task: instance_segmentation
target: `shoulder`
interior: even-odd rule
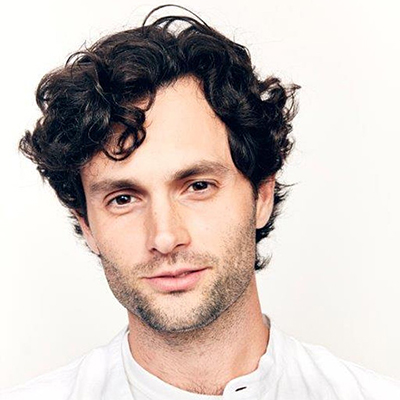
[[[40,376],[18,386],[0,391],[0,400],[64,400],[101,398],[100,394],[107,390],[107,386],[113,385],[113,378],[117,380],[121,373],[122,365],[120,355],[121,342],[125,331],[125,329],[108,344],[104,346],[96,348],[85,355],[65,366]]]
[[[91,353],[88,354],[63,367],[49,373],[40,376],[29,381],[24,384],[0,391],[0,400],[9,400],[30,399],[34,400],[39,399],[45,400],[50,399],[58,400],[59,399],[67,399],[70,391],[81,369],[82,364],[86,360],[91,358]]]
[[[371,400],[400,400],[400,382],[381,375],[355,364],[341,359],[335,356],[324,347],[303,343],[275,329],[276,348],[280,349],[280,355],[283,366],[282,380],[296,381],[302,388],[307,386],[319,394],[329,394],[326,398],[332,399]]]

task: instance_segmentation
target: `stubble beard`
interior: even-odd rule
[[[110,288],[117,300],[131,313],[152,329],[161,333],[182,333],[201,329],[209,325],[241,298],[248,288],[254,275],[254,266],[256,254],[255,235],[255,218],[254,213],[246,226],[242,225],[237,226],[225,237],[223,256],[219,258],[207,253],[196,253],[184,251],[161,257],[156,258],[149,263],[132,265],[128,268],[121,268],[121,263],[112,260],[103,254],[100,256]],[[201,299],[192,307],[185,307],[184,292],[177,292],[164,295],[163,302],[175,301],[174,297],[182,297],[181,307],[169,313],[162,305],[156,303],[149,295],[144,294],[137,285],[139,273],[155,272],[161,265],[167,264],[171,265],[180,263],[189,264],[196,267],[212,266],[212,270],[219,271],[217,276],[210,284],[205,286],[198,295]]]

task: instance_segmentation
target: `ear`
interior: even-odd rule
[[[79,225],[81,229],[86,242],[89,248],[94,254],[99,255],[100,255],[100,252],[98,248],[95,240],[91,230],[85,218],[77,213],[75,210],[71,210],[71,212],[75,217],[78,221]]]
[[[265,181],[260,184],[258,191],[258,197],[256,201],[256,228],[259,229],[266,225],[271,215],[274,203],[274,199],[275,177],[271,176]]]

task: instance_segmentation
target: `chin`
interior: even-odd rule
[[[213,307],[201,305],[196,307],[188,307],[188,301],[182,298],[183,302],[180,304],[175,304],[174,309],[166,310],[157,309],[149,307],[135,307],[133,314],[139,318],[143,323],[155,331],[162,333],[177,333],[192,332],[196,330],[199,330],[209,325],[219,317],[223,311],[218,307]],[[174,293],[173,296],[181,297],[183,293]]]

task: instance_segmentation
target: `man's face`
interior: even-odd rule
[[[80,218],[84,234],[91,249],[100,256],[111,289],[116,297],[128,311],[154,329],[167,332],[188,331],[208,325],[248,291],[254,278],[255,244],[255,230],[265,225],[270,215],[272,207],[273,181],[264,184],[260,190],[258,200],[254,199],[251,185],[235,167],[231,157],[226,128],[209,106],[197,82],[190,78],[184,78],[158,92],[154,105],[146,116],[146,140],[127,160],[115,162],[100,152],[83,168],[81,176],[86,196],[89,226]]]

